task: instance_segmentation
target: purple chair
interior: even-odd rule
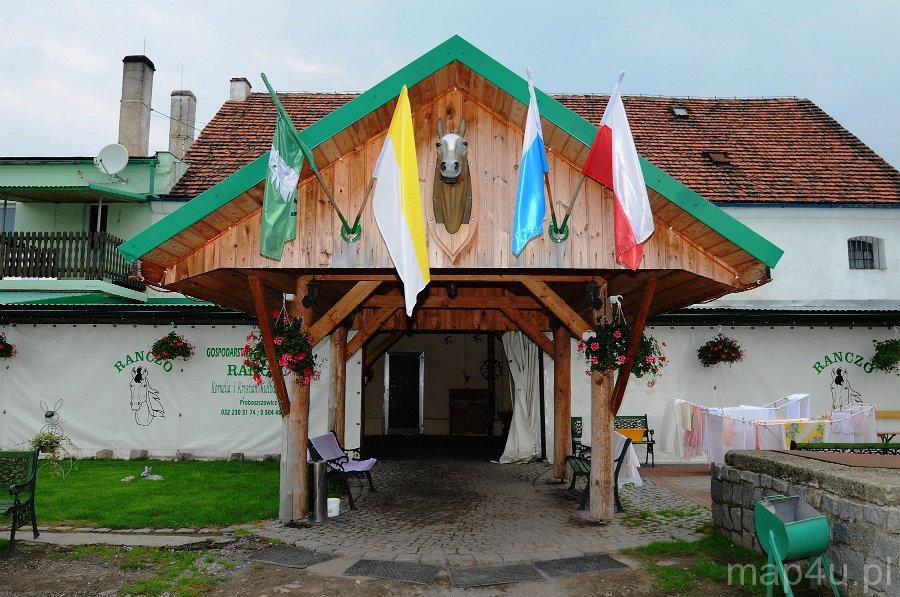
[[[376,458],[360,459],[360,449],[345,450],[338,441],[335,435],[333,431],[320,436],[309,438],[308,460],[325,460],[329,466],[327,477],[339,480],[346,493],[351,511],[356,509],[348,479],[352,477],[361,479],[365,477],[372,492],[376,492],[370,472],[377,462]],[[357,454],[355,460],[350,457],[351,453]]]

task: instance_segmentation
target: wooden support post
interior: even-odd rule
[[[613,387],[613,377],[611,373],[603,373],[591,370],[591,457],[589,518],[598,522],[607,522],[612,520],[614,515],[613,472],[613,419],[611,407],[611,398]],[[604,282],[599,292],[603,305],[600,311],[594,311],[595,321],[609,321],[608,287]]]
[[[553,328],[554,356],[554,454],[553,477],[558,480],[564,480],[566,475],[566,455],[569,453],[571,442],[571,347],[569,334],[563,325],[559,324]]]
[[[643,296],[634,320],[626,351],[626,359],[618,373],[611,399],[612,411],[613,415],[617,414],[623,400],[626,387],[632,372],[639,343],[643,333],[657,282],[657,278],[651,277],[646,282]]]
[[[494,423],[496,415],[496,380],[491,371],[487,379],[488,393],[487,406],[486,427],[487,437],[494,437]],[[492,363],[496,360],[495,351],[495,340],[493,334],[488,331],[486,340],[487,346],[487,362]]]
[[[291,413],[287,421],[287,433],[283,433],[283,446],[281,464],[282,476],[286,472],[292,480],[293,519],[305,519],[308,515],[309,480],[306,455],[309,431],[310,386],[301,386],[294,378],[291,385]],[[307,331],[309,327],[308,323],[311,317],[311,309],[303,307],[302,298],[307,295],[308,279],[300,278],[296,282],[295,298],[288,306],[292,316],[302,318],[302,330]]]
[[[261,338],[265,349],[268,364],[282,416],[286,417],[290,410],[290,404],[282,369],[277,364],[276,350],[273,340],[272,315],[266,304],[263,284],[258,276],[249,276],[248,280],[259,325]]]
[[[331,427],[342,446],[346,444],[345,429],[345,408],[347,348],[347,340],[348,328],[344,325],[340,325],[331,332],[331,367],[332,379],[329,404],[329,420]]]

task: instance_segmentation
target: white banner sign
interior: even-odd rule
[[[45,416],[48,410],[59,412],[58,427],[80,448],[82,456],[93,456],[98,449],[111,448],[116,457],[127,457],[131,449],[147,449],[153,456],[172,457],[180,450],[196,457],[224,458],[237,451],[251,458],[280,452],[281,416],[273,387],[268,378],[262,386],[255,385],[239,353],[251,328],[247,326],[179,326],[176,330],[195,346],[195,355],[187,361],[156,362],[150,354],[149,346],[172,329],[166,326],[130,325],[56,325],[10,325],[1,328],[19,352],[14,358],[0,362],[0,449],[24,449],[32,436],[52,423]],[[330,342],[326,338],[316,349],[321,377],[311,387],[310,435],[327,432],[328,390],[330,383]],[[347,432],[350,443],[358,442],[359,392],[359,358],[348,362]]]

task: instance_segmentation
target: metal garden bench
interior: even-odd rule
[[[356,510],[355,504],[348,481],[349,478],[365,478],[368,482],[369,488],[372,492],[376,492],[371,475],[371,470],[377,462],[376,458],[360,459],[360,449],[345,450],[340,444],[333,431],[326,434],[308,439],[310,455],[313,459],[326,461],[329,467],[327,477],[338,480],[346,493],[351,510]],[[355,459],[350,457],[351,452],[357,454]]]
[[[655,455],[654,451],[655,441],[653,438],[654,430],[649,428],[647,414],[642,415],[631,415],[615,416],[614,425],[616,431],[632,440],[632,443],[636,445],[645,445],[647,450],[646,455],[645,464],[650,463],[651,467],[655,467]]]
[[[38,464],[38,451],[0,451],[0,484],[6,491],[0,490],[0,514],[11,517],[10,543],[9,548],[11,553],[14,544],[16,531],[31,522],[34,539],[40,536],[37,527],[34,501],[36,480]]]
[[[570,491],[575,489],[577,480],[582,477],[586,479],[585,487],[582,493],[579,510],[585,510],[589,496],[591,463],[590,458],[590,446],[578,445],[574,455],[569,455],[566,459],[572,470],[572,479],[569,487]],[[624,512],[619,495],[618,481],[621,468],[631,443],[630,439],[626,437],[620,453],[614,461],[615,466],[613,483],[615,507],[617,512]]]

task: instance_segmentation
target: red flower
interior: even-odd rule
[[[621,331],[617,330],[615,330],[612,335],[613,335],[614,338],[618,339],[622,338],[622,334]]]
[[[599,342],[592,342],[590,346],[590,347],[592,351],[596,351],[599,350],[600,346]]]
[[[283,338],[279,336],[275,336],[273,339],[273,343],[277,346],[279,346],[283,344],[284,340]]]
[[[624,364],[624,363],[626,359],[623,355],[618,355],[615,360],[617,364],[621,365]]]

